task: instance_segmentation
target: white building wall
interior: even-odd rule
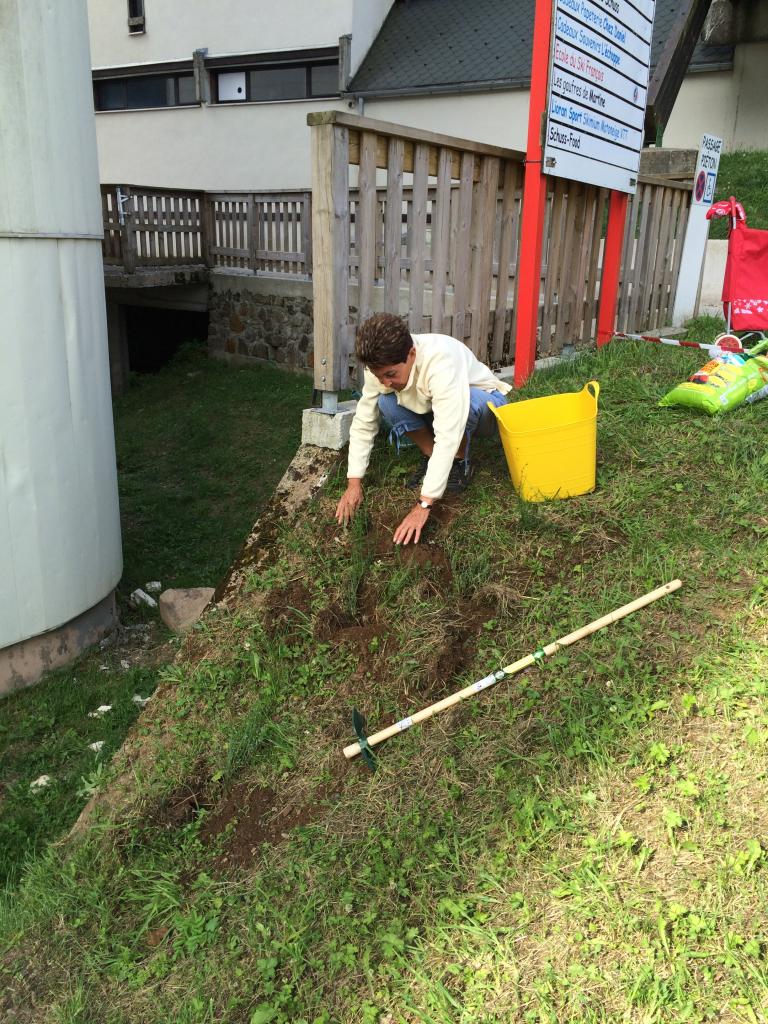
[[[521,150],[525,149],[527,130],[529,90],[512,90],[484,93],[467,93],[463,95],[439,95],[366,101],[364,112],[366,116],[490,144]]]
[[[180,3],[169,0],[145,0],[146,33],[129,35],[127,23],[127,0],[88,0],[92,63],[95,68],[173,60],[190,59],[194,50],[207,47],[211,55],[258,52],[338,45],[339,37],[352,31],[353,15],[353,0],[279,0],[184,0]]]
[[[768,64],[768,43],[739,44],[735,49],[733,71],[707,73],[691,75],[685,79],[664,136],[664,146],[698,147],[703,133],[707,132],[723,138],[726,151],[768,149],[768,118],[765,107],[765,69]]]
[[[310,185],[310,130],[306,123],[307,112],[334,108],[349,109],[342,101],[321,100],[291,102],[167,108],[144,111],[123,111],[96,113],[101,182],[222,191],[307,189]]]

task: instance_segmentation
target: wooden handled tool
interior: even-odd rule
[[[682,585],[681,580],[677,579],[662,586],[505,667],[382,730],[345,747],[343,752],[346,759],[350,759],[360,754],[363,748],[370,757],[370,748],[397,734],[402,732],[444,710],[545,658],[612,623],[679,589]],[[358,722],[362,721],[358,713]]]

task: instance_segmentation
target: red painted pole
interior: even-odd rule
[[[522,206],[522,217],[517,298],[517,313],[514,362],[515,368],[514,382],[516,387],[522,386],[533,371],[536,355],[543,227],[546,197],[546,178],[542,171],[542,127],[547,94],[553,2],[549,0],[536,0],[533,40],[527,145]]]
[[[619,278],[621,265],[621,254],[624,236],[628,195],[622,192],[611,191],[608,220],[603,256],[603,266],[601,278],[599,311],[597,327],[597,345],[600,347],[610,341],[614,334],[617,304]]]

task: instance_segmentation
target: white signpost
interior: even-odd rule
[[[694,177],[693,191],[681,258],[679,275],[672,316],[672,324],[679,327],[694,316],[697,304],[710,223],[706,218],[706,214],[713,201],[722,147],[722,139],[705,133],[702,139]]]
[[[559,0],[555,0],[547,115],[542,172],[628,193],[635,193],[643,135],[655,0]]]

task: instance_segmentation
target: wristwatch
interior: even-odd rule
[[[417,503],[419,507],[426,510],[430,510],[434,507],[431,503],[420,498]]]

